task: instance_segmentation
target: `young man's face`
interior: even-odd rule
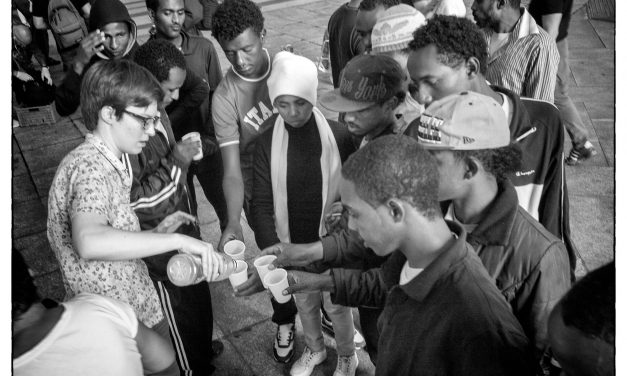
[[[105,25],[101,30],[105,36],[105,40],[104,44],[105,49],[105,53],[114,59],[122,58],[128,47],[131,37],[128,23],[123,22],[113,22]]]
[[[154,22],[158,32],[167,38],[172,39],[179,37],[181,31],[185,20],[184,0],[160,0],[157,11],[153,15]]]
[[[369,11],[359,10],[357,14],[354,28],[356,33],[361,37],[361,40],[366,50],[367,51],[371,50],[372,45],[371,42],[371,34],[375,24],[376,24],[378,18],[385,10],[383,6],[378,6],[374,9]]]
[[[150,120],[145,127],[143,119],[155,118],[160,115],[157,107],[157,103],[153,102],[148,107],[142,107],[128,106],[120,115],[119,119],[113,122],[111,131],[114,144],[117,149],[122,153],[135,154],[139,154],[145,146],[150,137],[155,135],[155,124]]]
[[[178,67],[172,67],[169,72],[168,79],[160,83],[161,88],[163,89],[164,95],[163,105],[167,106],[179,98],[179,90],[182,86],[185,80],[186,76],[186,71]]]
[[[431,155],[435,157],[439,173],[439,182],[438,201],[454,200],[459,199],[464,197],[466,193],[464,176],[466,172],[466,167],[463,161],[457,159],[452,151],[430,151]]]
[[[369,134],[374,134],[384,129],[388,126],[394,123],[393,117],[394,115],[390,104],[386,102],[383,104],[375,104],[365,109],[359,111],[349,112],[345,113],[344,121],[350,133],[357,136],[365,136]]]
[[[481,28],[490,27],[499,21],[498,20],[496,15],[497,7],[497,1],[493,0],[474,0],[471,8],[473,16],[477,25]]]
[[[262,47],[262,37],[249,27],[243,32],[231,41],[219,41],[220,44],[227,58],[237,73],[246,78],[258,78],[262,76],[266,67],[264,63],[266,58],[266,54]]]
[[[361,199],[357,193],[353,182],[342,178],[340,184],[340,194],[342,203],[348,214],[348,228],[357,232],[364,241],[365,246],[372,249],[378,256],[384,256],[392,252],[398,248],[398,239],[391,230],[390,226],[393,222],[393,218],[389,215],[389,208],[381,204],[376,208],[372,207],[369,203]]]
[[[411,95],[420,103],[427,106],[432,102],[452,94],[470,90],[471,84],[469,76],[464,65],[452,68],[440,62],[436,45],[429,45],[420,49],[410,52],[407,64],[407,69],[411,79],[412,85],[418,91]]]
[[[283,120],[291,126],[295,128],[300,128],[305,125],[312,116],[313,106],[311,103],[304,99],[296,96],[288,95],[281,95],[276,98],[274,102],[274,106],[278,111]]]

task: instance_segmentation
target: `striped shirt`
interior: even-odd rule
[[[547,101],[553,104],[557,70],[560,57],[555,42],[543,29],[538,26],[533,18],[525,8],[521,8],[523,13],[511,33],[506,44],[495,52],[490,51],[488,59],[486,78],[491,84],[506,88],[521,96]],[[489,28],[482,29],[487,44],[489,45],[494,31]]]

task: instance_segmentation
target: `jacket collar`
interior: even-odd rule
[[[469,241],[473,245],[477,244],[486,245],[499,245],[503,246],[509,243],[514,221],[518,208],[518,200],[516,191],[510,181],[506,180],[498,184],[498,192],[496,197],[486,210],[486,213],[483,219],[472,233],[468,235]]]
[[[446,221],[449,228],[457,237],[450,247],[446,249],[430,264],[417,276],[408,283],[404,285],[399,285],[399,276],[406,259],[400,251],[396,251],[390,259],[390,263],[399,267],[389,271],[384,277],[388,286],[393,286],[397,285],[404,293],[414,300],[421,301],[427,296],[445,275],[449,273],[449,270],[466,257],[470,247],[466,242],[466,233],[460,225],[454,222]]]

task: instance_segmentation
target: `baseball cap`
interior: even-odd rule
[[[474,92],[463,92],[458,94],[451,95],[431,103],[419,119],[417,135],[416,139],[427,149],[456,150],[471,150],[492,149],[504,147],[510,144],[510,132],[507,118],[500,104],[490,97]]]
[[[321,96],[318,101],[321,106],[331,111],[344,112],[352,112],[362,110],[392,98],[401,89],[405,78],[405,74],[400,66],[393,58],[383,55],[358,55],[349,61],[340,74],[340,87]]]
[[[382,53],[402,50],[408,47],[409,42],[413,40],[413,32],[418,28],[426,24],[426,19],[423,14],[413,7],[406,4],[400,4],[391,7],[384,11],[377,21],[373,28],[371,37],[372,49],[373,53]]]

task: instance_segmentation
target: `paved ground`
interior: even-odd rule
[[[571,95],[591,135],[591,140],[599,151],[598,155],[581,166],[566,169],[571,209],[571,229],[581,257],[578,268],[578,276],[613,259],[614,255],[614,152],[615,52],[614,23],[588,19],[584,0],[576,0],[570,30]],[[12,234],[15,247],[22,252],[36,277],[36,282],[43,295],[62,299],[64,293],[57,264],[50,250],[45,234],[48,190],[58,164],[65,154],[81,142],[86,132],[79,115],[61,118],[54,127],[14,128],[12,140],[12,185],[13,223]],[[275,363],[272,359],[271,344],[275,326],[270,322],[271,308],[267,295],[263,293],[249,298],[235,298],[228,282],[211,284],[215,323],[214,337],[221,338],[226,348],[225,353],[216,360],[219,375],[280,375],[289,373],[289,367]],[[321,39],[329,16],[342,2],[335,0],[306,1],[300,0],[261,0],[268,34],[266,47],[274,54],[285,44],[292,44],[297,52],[315,61],[320,54]],[[219,230],[213,210],[201,193],[199,197],[200,217],[203,238],[215,245],[219,238]],[[139,25],[141,42],[146,39],[149,22],[143,0],[124,1]],[[331,374],[335,364],[335,346],[332,338],[325,336],[330,359],[315,371],[314,375]],[[358,352],[360,363],[358,375],[373,375],[373,368],[364,350]],[[251,230],[246,226],[247,259],[253,259],[258,252]],[[331,88],[329,74],[320,74],[320,93]],[[297,354],[303,349],[302,331],[299,323],[296,341]],[[229,66],[217,44],[224,70]],[[62,72],[58,69],[52,71],[56,81],[60,79]],[[571,149],[568,139],[564,150]]]

